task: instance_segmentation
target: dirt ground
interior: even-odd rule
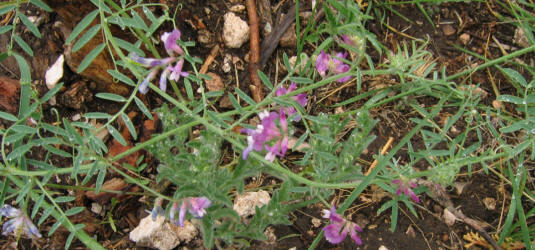
[[[377,35],[378,40],[393,50],[404,41],[409,41],[413,38],[429,39],[428,49],[438,64],[446,67],[448,75],[460,72],[474,58],[454,48],[454,44],[480,54],[485,54],[491,59],[502,55],[498,47],[488,45],[489,37],[493,36],[505,45],[514,46],[513,41],[514,30],[511,25],[500,23],[493,14],[495,10],[481,2],[433,4],[423,4],[436,25],[432,26],[422,13],[413,4],[393,5],[394,9],[411,22],[386,9],[383,13],[389,28],[376,19],[367,23],[368,29]],[[400,216],[395,232],[390,232],[390,215],[388,211],[378,216],[377,211],[388,197],[369,187],[345,214],[365,230],[359,234],[364,244],[358,249],[377,249],[381,246],[391,249],[463,249],[467,241],[463,240],[464,235],[475,230],[460,221],[449,227],[442,218],[443,208],[430,198],[423,196],[421,203],[417,205],[418,218],[414,217],[405,206],[400,207]],[[242,77],[247,70],[247,61],[236,62],[236,72],[225,73],[222,69],[224,55],[229,54],[237,58],[245,58],[249,50],[249,43],[244,44],[240,49],[225,49],[220,38],[223,25],[222,17],[229,7],[242,2],[238,0],[212,1],[202,1],[188,0],[183,2],[176,21],[185,41],[198,41],[203,29],[212,39],[191,49],[190,53],[204,60],[215,44],[219,44],[221,49],[208,71],[219,75],[225,84],[225,91],[232,91],[237,76]],[[97,235],[104,247],[112,249],[135,249],[135,244],[129,240],[128,234],[151,209],[137,195],[127,194],[113,197],[118,202],[112,207],[112,195],[91,197],[84,191],[75,191],[76,201],[73,205],[89,207],[95,201],[99,202],[114,220],[116,231],[106,222],[108,214],[96,215],[88,209],[74,218],[73,222],[87,224],[86,231],[91,235]],[[449,194],[454,203],[465,215],[486,225],[487,231],[494,231],[504,215],[503,206],[508,207],[510,200],[510,190],[506,191],[509,196],[503,197],[502,183],[492,175],[485,174],[476,165],[472,178],[466,176],[465,168],[455,183],[466,184],[462,190],[451,188]],[[44,17],[44,21],[39,28],[44,36],[41,40],[32,38],[29,32],[22,32],[22,37],[29,42],[36,55],[32,58],[28,57],[32,67],[32,79],[36,79],[35,87],[42,95],[46,90],[43,80],[46,70],[64,50],[65,35],[62,26],[77,22],[84,14],[72,16],[67,20],[57,12],[45,13],[32,7],[27,7],[27,13]],[[75,73],[66,66],[66,71],[63,79],[65,86],[58,95],[56,108],[62,117],[72,118],[86,112],[116,112],[121,108],[114,103],[103,101],[93,96],[103,90],[95,80]],[[303,249],[310,245],[323,226],[314,226],[312,218],[321,218],[322,207],[313,204],[291,215],[292,226],[272,226],[278,240],[274,242],[253,242],[253,249]],[[408,120],[413,116],[392,107],[381,107],[371,111],[373,116],[382,120],[373,131],[378,137],[371,145],[363,159],[373,161],[372,157],[385,143],[389,137],[402,138],[414,125]],[[514,92],[498,72],[484,70],[475,73],[467,80],[472,84],[477,84],[490,95],[482,102],[490,105],[495,98],[490,78],[497,83],[500,93]],[[19,249],[49,248],[61,250],[68,233],[65,229],[60,229],[50,237],[46,237],[33,242],[22,238]],[[353,86],[348,85],[311,108],[314,115],[320,112],[333,112],[329,105],[348,99],[358,94]],[[263,70],[274,82],[277,73],[276,68],[277,64],[282,68],[282,54],[295,55],[295,46],[278,46]],[[7,59],[1,62],[0,74],[15,79],[20,78],[16,62]],[[331,245],[323,238],[317,249],[355,249],[356,245],[348,238],[340,245]],[[159,107],[163,101],[156,94],[150,93],[142,98],[150,110]],[[148,165],[144,172],[145,176],[156,176],[156,159],[147,155],[145,159]],[[268,4],[284,13],[289,9],[292,2],[271,0]],[[363,91],[372,90],[380,79],[363,79]],[[202,249],[202,239],[198,238],[183,247],[190,249]],[[13,237],[1,237],[0,248],[9,249],[13,242]],[[333,84],[314,97],[317,101],[328,92],[341,87],[341,84]],[[120,183],[118,190],[129,192],[142,192],[139,188]],[[141,113],[132,108],[132,119],[141,124],[145,121]],[[342,199],[350,193],[346,190],[338,190],[336,196]],[[0,49],[10,40],[4,35],[0,35]],[[418,98],[418,103],[434,105],[434,100]],[[42,224],[40,230],[52,226],[55,221],[49,220]],[[83,244],[74,240],[72,249],[84,249]],[[310,3],[303,3],[301,7],[302,12],[310,11]],[[247,10],[237,13],[243,20],[247,20]],[[228,110],[232,107],[219,104],[218,110]],[[59,183],[71,185],[73,180],[63,179]],[[71,162],[57,158],[57,164],[67,164]],[[174,8],[174,1],[160,0]],[[361,103],[352,103],[347,109],[358,107]],[[81,12],[90,12],[91,8],[80,7]],[[467,33],[470,39],[464,42],[461,37]],[[3,105],[2,111],[17,108]],[[37,159],[43,152],[31,152]],[[51,106],[46,106],[44,112],[50,112]],[[313,47],[305,47],[305,51],[313,51]],[[49,121],[55,123],[55,117],[50,116]],[[249,91],[247,87],[241,86],[244,91]],[[380,84],[390,84],[387,80]],[[109,179],[116,178],[110,174]]]

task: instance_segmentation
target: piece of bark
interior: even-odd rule
[[[16,115],[18,110],[20,87],[19,81],[6,77],[0,76],[0,106],[6,111],[11,114]]]
[[[93,100],[93,96],[92,92],[88,89],[86,81],[79,81],[70,86],[67,91],[66,91],[60,95],[59,100],[60,103],[68,107],[75,109],[80,109],[85,103]]]

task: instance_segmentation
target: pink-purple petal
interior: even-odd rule
[[[325,237],[326,237],[326,240],[333,244],[338,244],[342,242],[345,238],[347,234],[347,230],[343,230],[343,224],[337,223],[332,223],[323,228]]]

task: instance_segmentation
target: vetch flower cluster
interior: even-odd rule
[[[189,197],[183,199],[180,206],[178,202],[174,202],[171,208],[170,215],[170,220],[176,225],[184,226],[184,221],[187,210],[194,218],[202,218],[206,213],[205,209],[211,206],[212,202],[206,197]],[[175,220],[176,212],[179,216],[177,221]]]
[[[189,73],[182,71],[184,60],[184,52],[177,42],[181,35],[180,31],[178,29],[174,29],[171,33],[165,32],[161,37],[164,46],[169,57],[159,59],[142,57],[135,53],[130,53],[130,59],[148,68],[151,68],[151,70],[139,87],[139,92],[145,95],[148,91],[148,85],[157,75],[160,69],[163,69],[159,81],[159,88],[163,91],[165,91],[167,86],[167,79],[177,81],[182,77],[187,77]],[[174,66],[171,63],[176,62]]]
[[[323,228],[324,233],[326,240],[333,244],[338,244],[342,242],[346,237],[349,232],[351,237],[358,245],[362,245],[362,240],[358,237],[357,232],[362,232],[362,229],[355,223],[347,220],[340,215],[336,213],[336,209],[334,205],[333,205],[330,210],[323,209],[323,218],[326,218],[330,220],[330,224]]]
[[[346,59],[347,55],[347,52],[342,53],[340,52],[333,57],[322,50],[318,56],[316,60],[316,68],[319,74],[324,78],[328,73],[331,75],[336,75],[341,74],[347,72],[350,68],[350,66],[344,63],[339,59]],[[351,80],[351,76],[346,76],[336,80],[341,83]]]
[[[294,107],[281,107],[279,112],[263,110],[259,115],[261,122],[257,125],[256,129],[242,129],[242,132],[248,134],[247,139],[248,144],[247,148],[242,151],[242,158],[245,160],[250,152],[254,150],[260,152],[265,149],[269,152],[265,156],[266,160],[273,162],[276,156],[282,157],[287,153],[289,136],[288,131],[288,118],[297,112]],[[281,87],[275,91],[275,96],[281,96],[293,91],[296,89],[296,84],[292,83],[288,89]],[[306,94],[304,93],[291,97],[303,107],[306,105],[307,101]],[[294,119],[300,120],[300,116],[298,116]]]
[[[40,238],[41,236],[36,226],[32,222],[26,214],[20,210],[12,207],[12,206],[5,204],[0,210],[0,214],[4,217],[11,218],[3,224],[2,229],[3,232],[2,235],[6,236],[10,233],[18,234],[22,230],[25,234],[25,235],[31,238],[35,237]]]
[[[395,194],[399,196],[402,192],[405,196],[408,196],[414,201],[418,203],[420,201],[418,197],[414,192],[412,189],[418,187],[418,185],[414,182],[409,181],[411,180],[404,180],[404,177],[400,179],[391,180],[393,181],[391,182],[400,186],[398,188]]]

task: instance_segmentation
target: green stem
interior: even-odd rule
[[[471,74],[474,72],[491,66],[502,63],[506,61],[534,51],[535,51],[535,45],[532,45],[528,47],[514,52],[501,57],[494,60],[489,61],[478,66],[474,68],[463,71],[453,75],[447,77],[445,80],[450,81],[454,79],[467,74]]]

